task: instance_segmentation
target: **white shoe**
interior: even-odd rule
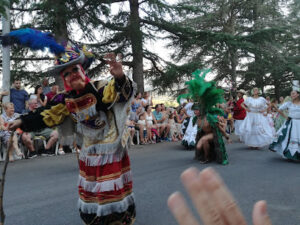
[[[58,151],[58,155],[64,155],[66,153],[62,150],[64,149],[59,149]]]

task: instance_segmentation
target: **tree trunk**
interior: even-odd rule
[[[274,89],[275,99],[279,100],[281,93],[280,87],[280,83],[279,83],[275,81],[274,84]],[[275,76],[274,77],[276,76],[272,74],[271,76]]]
[[[144,92],[144,85],[143,64],[143,38],[140,25],[139,9],[139,5],[138,0],[129,0],[130,4],[130,19],[129,34],[131,41],[132,50],[133,58],[133,79],[137,84],[138,88],[138,92]]]
[[[238,58],[237,51],[235,47],[229,44],[228,47],[229,55],[230,67],[231,75],[230,73],[232,87],[231,91],[231,95],[236,97],[237,85],[236,81],[237,77],[236,70],[238,63]],[[235,11],[233,8],[230,12],[228,21],[226,23],[223,28],[223,31],[232,35],[236,35],[236,20]]]
[[[65,1],[63,0],[50,0],[51,4],[54,10],[53,27],[53,32],[55,36],[55,38],[58,43],[62,43],[68,41],[68,37],[67,22],[66,13],[67,9],[66,8]],[[54,77],[55,79],[55,83],[59,86],[60,90],[64,90],[63,80],[61,79],[59,75]]]
[[[237,86],[237,79],[236,68],[238,63],[237,58],[237,53],[236,48],[235,50],[234,48],[230,50],[230,56],[231,72],[231,77],[232,89],[231,91],[233,96],[236,96]]]

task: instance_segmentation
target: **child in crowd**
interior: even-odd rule
[[[134,145],[133,139],[135,132],[135,122],[132,120],[130,120],[130,116],[128,116],[128,118],[126,122],[126,124],[128,131],[130,134],[131,141],[131,145]]]
[[[143,139],[141,140],[141,144],[146,144],[148,141],[147,133],[146,124],[145,115],[143,112],[139,117],[139,119],[137,123],[141,125],[143,125],[144,129],[143,133],[144,131]]]
[[[175,119],[175,111],[176,113],[175,109],[174,112],[170,112],[168,122],[170,126],[170,135],[173,142],[180,140],[180,136],[179,138],[180,132],[180,124],[178,124],[176,123],[174,117]]]

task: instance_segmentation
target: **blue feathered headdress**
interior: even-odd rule
[[[9,45],[16,44],[23,46],[28,47],[34,50],[45,50],[47,47],[53,54],[58,55],[65,52],[65,48],[61,45],[56,42],[51,33],[44,33],[35,29],[25,28],[26,29],[21,29],[13,31],[1,37],[2,41],[2,45],[5,46]]]

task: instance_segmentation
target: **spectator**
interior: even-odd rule
[[[179,112],[178,114],[175,110],[175,115],[176,121],[178,124],[182,124],[183,122],[187,117],[186,113],[185,112],[184,108],[180,107],[182,108],[179,108]]]
[[[151,109],[150,105],[147,105],[145,109],[145,116],[146,122],[147,134],[150,143],[155,143],[155,142],[152,135],[152,129],[157,129],[157,126],[153,123],[154,119],[154,116]]]
[[[138,122],[137,123],[143,127],[143,131],[142,129],[143,135],[141,139],[141,144],[146,144],[148,141],[147,135],[146,124],[145,115],[144,113],[140,115],[139,118]],[[140,131],[141,133],[141,130]]]
[[[227,120],[230,126],[230,130],[229,134],[230,133],[234,131],[234,120],[232,110],[233,112],[234,105],[233,98],[234,97],[230,96],[228,102],[227,100],[226,106]]]
[[[14,87],[10,89],[10,102],[12,102],[14,104],[15,112],[20,114],[25,110],[26,102],[27,101],[29,97],[27,92],[25,90],[21,89],[21,81],[17,79],[16,79],[13,84]]]
[[[6,112],[2,114],[0,118],[0,124],[1,128],[0,135],[1,138],[7,146],[7,144],[11,136],[11,131],[8,131],[8,126],[7,128],[8,122],[11,122],[18,118],[19,118],[19,114],[14,112],[14,107],[13,103],[9,102],[8,102],[3,105],[5,111]],[[16,153],[17,159],[21,159],[23,155],[20,150],[18,144],[18,139],[16,133],[14,133],[13,140],[13,151],[10,151],[9,154],[9,160],[11,163],[14,159],[13,154]]]
[[[161,105],[159,104],[158,103],[155,107],[155,112],[154,110],[153,114],[155,118],[155,123],[158,125],[160,138],[163,140],[167,140],[167,136],[170,129],[170,125],[169,127],[168,124],[164,124],[165,119],[166,119],[161,112]]]
[[[144,108],[148,105],[153,106],[152,98],[150,96],[149,92],[144,92],[143,97],[141,100],[141,103]]]
[[[50,101],[56,94],[57,96],[57,94],[59,91],[59,86],[55,84],[53,86],[52,84],[51,91],[50,92],[46,94],[48,101]]]
[[[133,140],[133,139],[135,132],[135,123],[134,121],[129,119],[130,116],[129,116],[126,122],[126,124],[128,131],[130,135],[131,141],[131,145],[134,145]]]
[[[132,102],[131,109],[132,112],[136,112],[136,111],[141,105],[141,97],[142,97],[141,93],[138,92],[135,96],[135,97]]]
[[[44,152],[42,155],[54,155],[54,153],[51,149],[53,145],[57,142],[58,138],[58,133],[57,131],[50,128],[45,128],[41,130],[36,132],[27,133],[23,133],[22,138],[22,140],[26,147],[30,150],[32,154],[28,157],[32,157],[36,156],[36,152],[34,148],[32,139],[36,136],[41,136],[45,138],[48,140],[47,144],[46,144]],[[30,99],[28,104],[29,114],[32,112],[33,112],[38,108],[37,99]]]
[[[143,112],[143,107],[141,106],[135,111],[137,112],[132,112],[131,110],[129,120],[131,120],[135,122],[135,129],[139,131],[139,136],[142,144],[142,140],[144,139],[144,132],[143,132],[145,127],[141,124],[139,124],[137,123],[139,119],[139,117]]]
[[[46,95],[51,91],[50,87],[49,86],[49,82],[47,78],[44,78],[42,82],[42,86],[43,94]]]
[[[180,127],[178,127],[178,125],[181,126],[180,125],[176,123],[174,117],[175,119],[175,111],[169,114],[168,124],[170,127],[170,135],[173,142],[178,141],[179,138],[180,140],[179,134],[180,136]]]
[[[47,102],[47,95],[46,97],[43,93],[43,89],[41,85],[37,85],[35,88],[34,94],[32,95],[30,95],[30,99],[37,99],[37,106],[38,104],[37,108],[44,106],[46,106]]]
[[[161,104],[161,112],[163,115],[164,120],[163,123],[165,126],[165,131],[164,129],[165,134],[163,139],[165,140],[169,140],[168,138],[170,130],[169,118],[170,112],[170,108],[166,108],[164,104]],[[171,138],[170,139],[171,141]]]

